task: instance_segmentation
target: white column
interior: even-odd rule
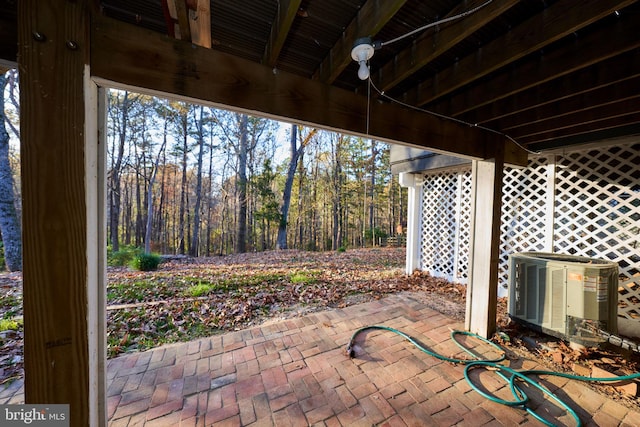
[[[407,222],[406,257],[406,261],[405,270],[406,274],[411,274],[420,267],[420,237],[421,233],[420,226],[420,215],[422,191],[422,183],[415,174],[405,173],[399,173],[399,185],[408,189]]]
[[[500,241],[500,229],[502,196],[503,158],[499,158],[492,161],[472,161],[473,197],[470,251],[469,282],[467,286],[467,297],[465,323],[466,329],[489,339],[496,329],[498,273]]]

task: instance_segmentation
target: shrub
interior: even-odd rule
[[[161,261],[161,257],[157,254],[149,253],[139,253],[131,261],[130,265],[133,269],[141,271],[152,271],[156,270]]]
[[[378,227],[374,227],[374,229],[367,229],[365,232],[365,238],[369,241],[376,238],[384,238],[388,237],[388,233]]]
[[[108,247],[107,254],[107,264],[110,266],[124,266],[129,265],[138,254],[142,253],[141,249],[133,246],[124,246],[119,250],[114,252]]]

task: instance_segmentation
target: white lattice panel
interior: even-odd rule
[[[459,201],[460,211],[458,216],[457,255],[455,262],[455,268],[456,274],[455,281],[466,284],[468,279],[468,271],[470,247],[471,211],[472,174],[470,170],[463,170],[458,174],[459,188]]]
[[[552,246],[546,219],[548,210],[549,166],[549,159],[544,157],[530,159],[527,168],[506,168],[504,172],[503,187],[501,225],[501,240],[499,273],[501,288],[505,289],[508,282],[508,256],[513,253],[529,251],[549,251]],[[506,293],[500,291],[501,295]]]
[[[436,277],[443,277],[453,281],[454,264],[456,243],[456,231],[457,225],[456,218],[459,212],[458,193],[458,175],[454,172],[445,172],[425,177],[423,192],[421,234],[421,268]]]
[[[631,144],[530,159],[528,169],[506,169],[503,184],[503,205],[501,231],[501,246],[500,285],[507,285],[508,254],[526,251],[548,251],[607,259],[619,263],[621,276],[619,315],[632,319],[640,320],[640,168],[640,144]],[[434,173],[425,177],[421,237],[421,267],[432,274],[466,284],[468,274],[471,191],[471,174],[469,169]]]
[[[640,168],[640,144],[634,144],[572,153],[559,158],[556,174],[555,212],[554,231],[554,250],[563,253],[607,259],[618,263],[621,275],[627,278],[631,278],[640,271]],[[637,313],[637,293],[627,292],[620,294],[621,306],[635,307]]]

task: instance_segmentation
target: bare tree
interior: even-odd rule
[[[109,171],[109,224],[110,240],[113,251],[119,251],[119,230],[121,207],[121,176],[124,164],[125,147],[128,136],[127,131],[129,128],[129,116],[133,98],[128,91],[121,92],[111,91],[109,105],[110,113],[116,145],[111,152],[111,167]]]
[[[313,129],[302,141],[299,147],[297,144],[297,135],[300,131],[300,128],[292,123],[290,135],[290,157],[289,162],[283,195],[283,200],[281,210],[281,215],[276,245],[277,249],[287,249],[287,232],[288,216],[293,185],[296,169],[297,169],[298,161],[312,137],[317,133],[317,129]]]
[[[164,154],[167,142],[167,136],[168,120],[165,114],[164,126],[163,141],[156,156],[149,178],[147,192],[147,213],[144,242],[145,246],[144,249],[146,253],[150,253],[151,251],[153,208],[153,189],[160,161]]]
[[[5,263],[8,271],[20,271],[22,268],[22,255],[21,234],[20,225],[15,207],[15,203],[13,174],[9,159],[9,142],[10,138],[5,126],[6,119],[4,106],[5,102],[4,98],[5,86],[7,82],[6,75],[1,75],[0,78],[0,189],[0,231],[4,248]]]
[[[194,209],[194,227],[189,252],[191,256],[199,256],[200,234],[200,209],[202,198],[202,177],[203,165],[204,143],[204,123],[205,119],[204,112],[204,107],[200,105],[200,116],[196,123],[197,133],[198,154],[197,158],[196,187],[195,191],[196,195],[196,199]]]

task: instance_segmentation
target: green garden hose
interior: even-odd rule
[[[553,393],[529,376],[556,376],[580,381],[613,382],[627,381],[640,379],[640,373],[631,374],[623,376],[603,378],[587,377],[557,372],[541,370],[528,370],[518,371],[500,364],[505,358],[505,351],[498,345],[491,341],[471,332],[455,330],[451,332],[451,337],[458,347],[473,357],[472,359],[464,359],[447,357],[432,351],[425,347],[416,340],[404,332],[390,327],[378,325],[362,327],[354,332],[346,348],[347,355],[352,358],[356,356],[354,348],[356,337],[365,330],[378,330],[389,331],[399,335],[406,339],[422,352],[441,360],[453,363],[465,365],[464,376],[471,388],[489,400],[508,406],[521,407],[538,420],[548,426],[555,426],[551,422],[545,419],[528,406],[529,398],[516,382],[518,380],[527,384],[537,389],[554,401],[563,408],[574,418],[578,427],[582,426],[582,422],[577,414],[572,408]],[[508,384],[513,395],[514,400],[504,400],[487,393],[477,386],[470,377],[470,370],[482,368],[494,371]],[[489,345],[503,355],[495,359],[483,359],[456,340],[456,335],[466,335],[477,339]]]

